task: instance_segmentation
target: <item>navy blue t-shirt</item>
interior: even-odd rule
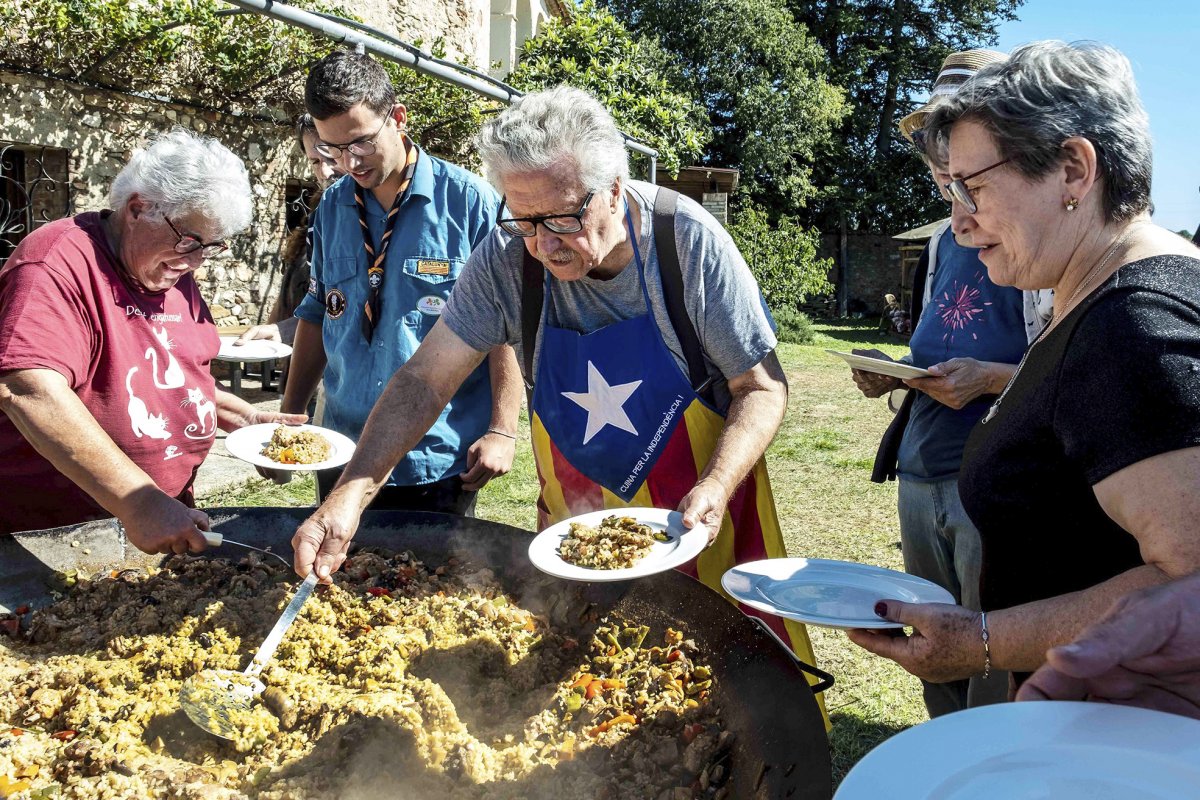
[[[1021,290],[993,285],[975,249],[959,246],[948,229],[938,242],[936,268],[932,276],[930,300],[922,312],[911,339],[912,364],[925,368],[957,357],[1016,364],[1027,346]],[[899,450],[897,471],[901,479],[931,481],[952,477],[959,472],[964,447],[970,431],[990,406],[990,398],[978,398],[958,411],[941,404],[921,392],[917,394]]]

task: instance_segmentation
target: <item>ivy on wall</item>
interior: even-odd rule
[[[9,0],[0,4],[0,64],[66,80],[115,88],[216,110],[267,116],[287,125],[303,108],[303,82],[309,66],[338,45],[330,39],[212,0]],[[409,106],[412,133],[428,150],[461,162],[472,160],[468,142],[493,104],[470,92],[386,61],[402,103]],[[334,4],[301,0],[294,6],[359,22],[351,12]],[[434,55],[445,55],[440,41],[430,48]]]

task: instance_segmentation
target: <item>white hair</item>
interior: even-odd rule
[[[213,224],[221,240],[249,227],[252,215],[252,198],[247,170],[241,160],[222,144],[213,138],[199,136],[181,127],[158,136],[145,147],[137,151],[115,179],[110,190],[109,203],[114,210],[123,209],[135,193],[150,205],[146,213],[153,219],[196,212]]]
[[[582,90],[564,85],[523,96],[486,124],[477,136],[477,147],[488,177],[501,191],[504,176],[514,173],[529,172],[547,169],[568,158],[574,165],[579,179],[586,191],[600,192],[610,189],[617,180],[627,181],[629,177],[628,157],[623,138],[610,114],[593,96]]]

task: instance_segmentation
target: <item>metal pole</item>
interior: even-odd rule
[[[354,45],[375,56],[398,63],[484,96],[508,104],[524,93],[498,81],[486,82],[465,74],[450,66],[421,57],[416,49],[408,50],[350,27],[296,7],[272,0],[225,0],[235,6],[343,43]],[[650,182],[655,182],[655,168],[658,151],[626,136],[625,145],[630,149],[651,157]]]

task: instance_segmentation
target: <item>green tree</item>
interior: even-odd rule
[[[826,53],[833,82],[846,88],[852,111],[814,165],[814,182],[828,188],[804,218],[825,230],[836,230],[844,213],[849,227],[877,232],[894,232],[945,216],[945,205],[929,180],[926,168],[898,132],[897,122],[924,102],[942,60],[951,52],[994,45],[998,22],[1014,18],[1020,0],[786,0],[797,21],[804,24]]]
[[[741,196],[758,202],[773,218],[797,213],[818,191],[811,174],[818,153],[828,149],[833,132],[846,110],[842,91],[829,80],[825,53],[794,20],[782,0],[601,0],[636,33],[657,39],[669,55],[673,82],[700,100],[707,110],[714,137],[702,156],[701,164],[741,169]]]
[[[611,13],[596,7],[592,0],[584,0],[566,17],[548,21],[538,35],[526,41],[508,83],[523,91],[535,91],[567,83],[592,93],[609,110],[621,131],[658,150],[661,167],[675,175],[681,167],[692,162],[701,152],[711,135],[703,109],[687,94],[672,87],[662,73],[667,57],[653,40],[635,38]]]
[[[827,277],[832,264],[831,259],[818,259],[819,231],[806,229],[789,216],[783,216],[772,222],[765,210],[750,201],[744,201],[732,220],[728,230],[756,278],[765,298],[772,309],[795,309],[806,299],[831,293],[832,289]]]

